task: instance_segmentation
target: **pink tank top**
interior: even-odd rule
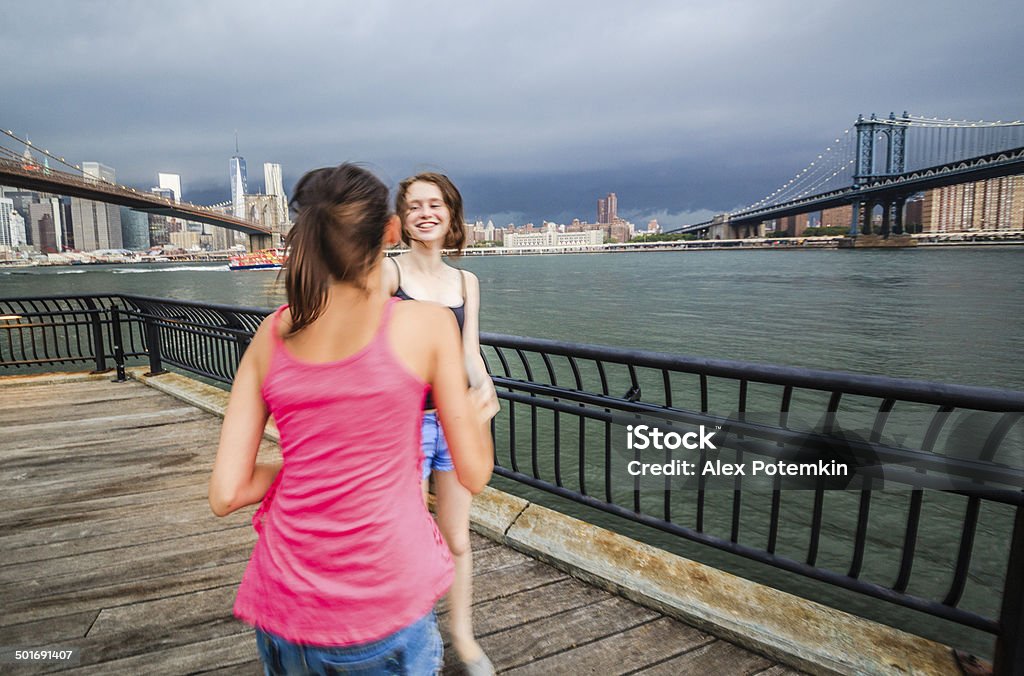
[[[382,639],[427,614],[450,586],[453,570],[449,551],[424,504],[420,484],[420,429],[426,384],[410,372],[390,348],[388,326],[396,298],[387,303],[377,333],[365,348],[344,360],[318,364],[303,362],[290,354],[276,329],[285,306],[276,311],[273,322],[274,347],[261,392],[278,426],[284,466],[253,518],[259,536],[233,606],[236,617],[295,643],[326,646],[346,646]]]

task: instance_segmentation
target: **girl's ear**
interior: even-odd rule
[[[401,238],[401,221],[397,214],[390,217],[386,225],[384,240],[386,246],[392,246],[398,243]]]

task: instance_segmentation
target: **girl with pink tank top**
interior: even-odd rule
[[[288,239],[290,250],[285,277],[289,303],[264,320],[241,361],[231,393],[210,484],[210,507],[220,516],[262,500],[253,520],[259,536],[235,600],[235,616],[257,627],[257,643],[267,673],[318,673],[334,669],[373,673],[433,673],[440,669],[441,647],[432,608],[452,582],[451,554],[422,501],[420,482],[420,425],[425,394],[431,389],[448,437],[459,481],[470,491],[479,493],[490,477],[493,456],[484,401],[468,393],[458,330],[449,311],[424,303],[398,303],[381,295],[379,270],[383,247],[398,239],[398,221],[388,212],[386,187],[365,170],[348,164],[309,172],[296,186],[292,202],[298,217]],[[283,463],[257,463],[257,452],[265,423],[272,414],[279,430]]]

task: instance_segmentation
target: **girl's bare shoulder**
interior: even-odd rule
[[[437,335],[444,332],[454,326],[457,332],[457,325],[451,311],[442,305],[427,301],[407,300],[396,303],[394,311],[394,320],[398,329],[407,331],[421,339]]]

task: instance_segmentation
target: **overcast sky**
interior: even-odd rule
[[[596,199],[616,191],[620,214],[643,227],[651,216],[671,227],[751,203],[783,184],[862,114],[898,112],[958,119],[1018,119],[1024,116],[1023,15],[1019,0],[965,1],[639,1],[389,2],[218,0],[67,2],[6,2],[0,17],[0,61],[3,65],[0,125],[72,161],[103,161],[124,184],[149,189],[160,171],[181,174],[185,198],[206,204],[229,198],[228,167],[236,133],[248,167],[250,192],[263,191],[263,162],[283,164],[286,191],[306,169],[347,161],[365,161],[392,185],[408,174],[427,169],[446,172],[461,186],[469,220],[492,218],[495,223],[596,218]]]

